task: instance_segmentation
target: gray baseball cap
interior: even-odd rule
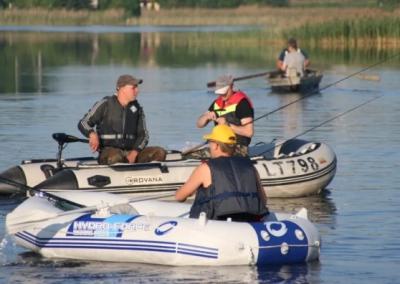
[[[142,79],[138,79],[130,75],[126,74],[124,74],[119,77],[116,84],[116,88],[118,89],[127,85],[138,85],[142,83],[143,81]]]
[[[215,94],[222,95],[224,95],[233,84],[233,77],[230,75],[224,75],[217,78],[216,83]]]

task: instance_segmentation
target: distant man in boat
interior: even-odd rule
[[[219,77],[216,81],[216,86],[215,93],[218,97],[210,106],[207,111],[200,116],[197,121],[197,127],[202,128],[206,126],[211,120],[217,125],[229,125],[237,137],[237,144],[235,150],[234,155],[239,156],[248,156],[248,146],[254,133],[253,118],[254,120],[254,110],[251,101],[244,92],[233,89],[233,76],[225,75]]]
[[[286,73],[286,75],[290,75],[291,70],[294,70],[303,77],[305,69],[309,66],[310,62],[306,53],[297,46],[297,40],[291,37],[288,41],[288,46],[281,52],[277,61],[277,65],[278,69]]]
[[[211,155],[211,159],[197,167],[183,186],[176,191],[175,196],[176,200],[183,202],[190,196],[196,193],[196,196],[190,211],[190,218],[198,218],[201,212],[205,212],[208,219],[219,220],[225,220],[230,217],[234,221],[260,221],[268,212],[266,205],[266,196],[261,184],[259,176],[257,171],[248,157],[244,157],[232,156],[235,150],[237,137],[232,129],[225,124],[221,124],[214,127],[211,133],[203,137],[208,143]]]
[[[130,163],[141,162],[148,162],[152,160],[164,160],[166,155],[166,151],[160,147],[151,147],[145,148],[148,143],[149,137],[146,126],[145,117],[143,109],[137,100],[139,92],[139,86],[143,81],[132,76],[126,74],[119,77],[116,84],[116,93],[112,96],[108,96],[97,102],[93,106],[78,123],[78,128],[84,136],[89,137],[89,146],[93,152],[99,151],[98,164]]]

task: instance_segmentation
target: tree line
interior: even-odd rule
[[[129,15],[138,16],[140,15],[140,3],[144,4],[153,2],[157,2],[162,8],[177,8],[181,7],[204,8],[234,8],[243,5],[251,5],[253,4],[275,6],[289,6],[289,0],[94,0],[96,1],[90,0],[0,0],[0,7],[7,8],[11,7],[24,9],[37,8],[53,9],[62,8],[70,10],[77,10],[88,9],[105,10],[115,8],[123,8]]]
[[[129,16],[140,16],[140,8],[141,4],[152,3],[156,2],[163,8],[178,8],[182,7],[189,8],[235,8],[244,5],[254,5],[269,6],[286,7],[290,6],[290,0],[0,0],[0,8],[11,8],[9,7],[25,9],[35,8],[56,9],[80,10],[84,9],[88,10],[92,9],[99,10],[104,10],[116,8],[124,9]],[[377,6],[385,8],[393,8],[400,5],[400,0],[376,0]],[[352,1],[345,1],[350,5]],[[341,3],[343,1],[338,0],[337,3]],[[307,4],[307,0],[303,1]]]

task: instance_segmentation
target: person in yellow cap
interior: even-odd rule
[[[225,220],[230,217],[234,221],[246,221],[248,222],[261,220],[268,212],[265,193],[261,185],[259,176],[257,171],[248,157],[232,156],[235,150],[236,142],[236,136],[232,129],[226,125],[218,125],[213,128],[212,132],[203,138],[208,141],[210,150],[211,158],[197,167],[183,186],[176,191],[175,195],[175,199],[182,202],[192,195],[196,193],[195,199],[191,208],[190,215],[191,218],[198,218],[201,212],[205,212],[208,219],[219,220]]]

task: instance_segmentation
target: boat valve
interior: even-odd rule
[[[205,212],[201,212],[199,216],[198,221],[201,226],[205,226],[207,222],[207,217]]]
[[[93,217],[98,217],[102,218],[111,216],[110,207],[109,205],[103,202],[98,206],[96,211],[93,215]]]

